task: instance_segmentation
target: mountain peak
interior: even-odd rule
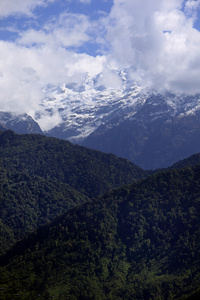
[[[17,133],[21,134],[28,133],[35,133],[42,134],[42,130],[40,128],[38,124],[32,117],[25,113],[23,114],[18,114],[14,112],[8,112],[0,111],[0,122],[5,128],[10,129]]]
[[[130,69],[119,70],[106,70],[92,77],[86,74],[78,81],[66,82],[59,86],[48,86],[44,91],[44,98],[38,110],[35,115],[35,121],[25,114],[19,116],[9,113],[0,113],[0,122],[6,127],[13,130],[18,133],[42,133],[42,129],[46,135],[68,140],[95,149],[116,154],[118,156],[127,158],[143,168],[155,168],[166,167],[199,151],[200,148],[196,140],[200,126],[198,119],[200,108],[200,95],[191,96],[184,94],[160,93],[157,91],[148,91],[140,85],[136,84],[130,76]]]

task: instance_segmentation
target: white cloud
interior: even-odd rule
[[[54,2],[54,0],[1,0],[0,3],[0,17],[7,17],[11,15],[20,14],[31,15],[34,8],[38,6],[43,6],[47,5],[51,2]]]
[[[77,82],[81,80],[85,73],[95,75],[102,71],[105,60],[104,56],[93,57],[86,54],[78,54],[71,50],[67,50],[67,48],[80,46],[89,40],[90,36],[87,32],[90,28],[91,24],[86,16],[78,14],[64,13],[50,23],[45,24],[44,27],[37,31],[32,29],[22,32],[17,40],[13,42],[0,41],[0,88],[1,92],[0,101],[0,110],[5,110],[21,112],[26,112],[33,116],[44,96],[42,91],[48,84],[56,85],[72,81]],[[55,113],[54,119],[59,121]],[[37,1],[37,3],[44,3],[44,1]],[[51,126],[48,120],[48,126]]]
[[[116,88],[121,85],[120,78],[111,70],[129,66],[133,66],[130,71],[137,70],[131,76],[146,87],[151,88],[178,92],[182,91],[190,93],[200,92],[200,32],[192,27],[195,20],[195,13],[200,1],[187,1],[182,11],[184,0],[154,0],[150,1],[142,0],[115,0],[110,15],[104,16],[94,22],[84,15],[65,12],[55,19],[38,30],[31,29],[21,32],[18,39],[13,42],[0,41],[0,88],[1,92],[0,101],[0,110],[13,110],[19,112],[27,112],[33,116],[44,96],[42,90],[49,84],[56,85],[72,81],[77,83],[83,80],[85,73],[95,75],[104,71],[99,83]],[[0,17],[16,13],[30,14],[37,5],[46,5],[51,1],[39,0],[0,0]],[[93,57],[86,54],[75,53],[74,49],[94,41],[110,47],[106,54]],[[50,119],[46,124],[43,118],[43,127],[51,127]],[[57,113],[54,113],[54,122],[60,121]]]
[[[194,16],[187,16],[182,9],[184,1],[180,0],[155,0],[151,1],[139,0],[115,0],[110,16],[105,22],[107,29],[107,39],[110,44],[111,50],[111,56],[115,58],[119,63],[120,67],[132,65],[136,68],[139,74],[143,79],[146,85],[158,89],[166,89],[180,92],[180,91],[192,93],[200,92],[200,86],[198,78],[200,78],[200,67],[196,65],[200,58],[199,50],[200,48],[200,32],[193,28]],[[193,1],[189,1],[185,4],[190,4],[194,6]],[[200,1],[194,1],[196,5]]]
[[[196,1],[192,0],[188,0],[185,4],[185,9],[189,12],[197,10],[200,6],[200,0],[194,0]]]
[[[105,61],[105,57],[98,56],[94,57],[84,54],[76,54],[61,47],[57,48],[50,48],[48,44],[40,47],[35,47],[29,48],[11,43],[0,41],[0,48],[1,55],[0,62],[0,88],[1,92],[0,101],[0,110],[16,111],[21,113],[26,112],[33,116],[44,96],[42,91],[44,87],[50,84],[55,85],[72,81],[79,82],[86,72],[91,75],[94,75],[102,71]]]
[[[80,0],[81,3],[88,4],[92,1],[90,0]]]
[[[58,17],[58,19],[51,23],[46,24],[45,27],[39,30],[30,29],[24,32],[21,32],[20,37],[17,41],[19,43],[29,47],[34,45],[38,46],[42,44],[48,45],[52,48],[65,47],[78,47],[89,40],[90,38],[87,32],[90,28],[91,24],[86,16],[78,14],[64,13]]]
[[[62,119],[58,111],[56,110],[54,110],[50,113],[46,111],[43,110],[43,114],[39,116],[41,117],[37,121],[43,131],[47,131],[53,128],[58,125],[58,124],[62,122]]]
[[[101,75],[98,79],[98,85],[102,85],[109,88],[113,88],[116,89],[122,87],[122,82],[120,76],[113,70],[108,69],[110,68],[105,67],[104,68]]]

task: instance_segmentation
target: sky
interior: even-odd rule
[[[194,94],[200,93],[200,0],[71,0],[0,0],[0,110],[5,110],[21,112],[27,112],[33,116],[44,96],[43,90],[50,85],[58,85],[69,82],[80,82],[86,73],[92,76],[103,72],[106,82],[115,81],[120,87],[120,79],[113,75],[113,70],[121,70],[126,67],[135,82],[147,89],[167,92]]]

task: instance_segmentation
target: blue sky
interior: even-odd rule
[[[0,0],[0,7],[0,110],[8,110],[27,111],[33,115],[44,95],[44,90],[47,85],[59,85],[70,81],[80,82],[86,74],[93,76],[105,70],[104,74],[112,76],[112,70],[119,70],[126,68],[131,70],[130,76],[139,84],[146,88],[173,92],[193,94],[200,93],[200,0],[66,0]],[[111,76],[108,81],[113,81]]]
[[[27,13],[20,11],[13,12],[4,16],[0,20],[0,40],[10,41],[14,42],[19,36],[19,35],[27,30],[32,29],[39,30],[43,28],[46,24],[51,23],[54,19],[57,20],[62,13],[78,15],[83,15],[87,17],[91,21],[89,22],[95,21],[94,22],[109,14],[113,5],[113,0],[84,1],[74,0],[73,1],[61,0],[53,1],[48,2],[43,1],[44,5],[39,5],[35,6]],[[76,48],[76,51],[81,52],[86,52],[92,56],[96,56],[99,51],[98,47],[98,43],[90,42],[86,43],[78,48]],[[14,1],[10,1],[11,4]]]

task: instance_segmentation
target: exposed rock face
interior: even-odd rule
[[[15,113],[7,112],[0,112],[0,123],[4,125],[2,126],[6,129],[10,129],[17,133],[22,134],[28,134],[32,133],[41,134],[43,133],[40,127],[36,121],[34,121],[32,117],[27,114],[22,114],[20,115]]]

